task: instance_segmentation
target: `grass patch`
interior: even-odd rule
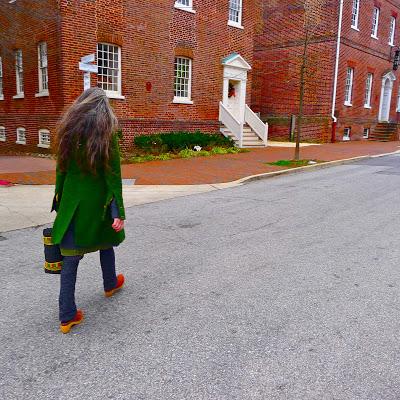
[[[270,162],[265,164],[269,165],[283,167],[293,168],[305,166],[315,164],[323,163],[325,161],[315,160],[310,160],[307,159],[303,160],[279,160],[275,162]]]

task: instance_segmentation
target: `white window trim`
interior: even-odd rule
[[[1,137],[0,135],[0,141],[2,142],[6,142],[6,130],[4,126],[0,126],[0,130],[4,131],[4,137]]]
[[[390,30],[391,28],[390,35],[390,36],[388,44],[393,47],[394,45],[395,38],[396,26],[396,22],[397,22],[395,17],[393,16],[391,16],[390,25]],[[393,22],[393,26],[392,24]]]
[[[350,127],[346,127],[345,129],[344,127],[344,131],[342,140],[345,141],[349,141],[351,140],[350,135],[351,137],[351,129]],[[346,129],[348,132],[348,136],[345,136]]]
[[[18,127],[17,130],[17,137],[16,144],[26,145],[26,129],[22,127]],[[24,131],[25,141],[20,141],[18,136],[19,134],[19,130],[23,130]]]
[[[234,27],[240,29],[244,29],[244,26],[242,24],[234,22],[235,21],[231,21],[229,20],[227,24],[229,26]]]
[[[376,7],[374,7],[373,16],[373,23],[374,25],[375,10],[377,10],[376,21],[376,23],[375,28],[373,24],[374,32],[371,33],[371,37],[375,39],[378,39],[379,24],[380,14],[380,8]]]
[[[372,91],[374,75],[372,73],[368,73],[367,75],[366,84],[366,89],[365,87],[366,91],[368,86],[369,91],[368,92],[368,96],[367,98],[368,102],[366,103],[364,103],[364,108],[369,109],[373,108],[371,106]],[[368,85],[368,78],[371,77],[369,84],[369,88]],[[367,95],[367,93],[364,94]]]
[[[37,93],[35,95],[36,98],[43,97],[47,97],[49,96],[49,92],[48,90],[44,90],[44,91]]]
[[[348,101],[345,97],[345,99],[344,105],[347,106],[351,107],[352,105],[353,90],[354,78],[354,68],[352,67],[348,67],[346,73],[346,79],[345,86],[347,83],[347,75],[349,70],[351,69],[352,71],[350,84],[349,91],[349,97]],[[346,97],[346,88],[345,90],[345,95]]]
[[[353,0],[352,17],[353,17],[354,2],[357,1],[357,9],[355,25],[351,24],[351,28],[357,31],[359,31],[359,23],[360,5],[360,0]]]
[[[98,44],[104,44],[108,45],[115,46],[118,48],[118,91],[113,91],[105,90],[107,97],[111,99],[115,99],[124,100],[125,98],[126,97],[122,95],[122,63],[121,56],[122,52],[121,50],[121,46],[118,45],[113,43],[103,42],[98,42]],[[98,50],[96,50],[96,60],[97,58],[97,54]]]
[[[370,132],[370,128],[364,128],[363,131],[363,139],[368,139],[369,137]],[[368,131],[367,135],[365,135],[365,131],[367,130]]]
[[[4,83],[3,70],[2,63],[2,59],[0,56],[0,72],[2,83],[2,93],[0,93],[0,100],[4,100]]]
[[[44,148],[51,148],[49,147],[52,145],[48,144],[41,143],[41,134],[44,133],[49,134],[50,137],[50,131],[47,129],[40,129],[38,133],[39,138],[39,142],[37,146],[37,147]]]
[[[238,22],[230,20],[229,17],[229,9],[228,10],[228,21],[227,25],[233,27],[241,29],[244,29],[244,26],[242,25],[243,5],[243,0],[240,0],[240,6]],[[229,3],[228,2],[228,7],[229,7]]]
[[[189,6],[186,6],[182,4],[177,1],[175,1],[174,7],[177,9],[191,13],[195,14],[196,12],[193,8],[193,0],[189,0]]]
[[[173,103],[176,104],[182,104],[191,105],[195,103],[193,101],[183,97],[178,97],[174,96]]]
[[[397,100],[396,111],[398,114],[400,111],[400,88],[399,86],[399,91],[397,96]]]
[[[16,95],[12,97],[15,99],[24,98],[24,90],[23,91],[20,91],[20,75],[17,66],[17,61],[16,63],[17,58],[17,54],[21,53],[22,78],[23,86],[22,84],[23,89],[24,89],[23,74],[23,58],[22,51],[21,49],[17,49],[15,52],[15,58],[14,56],[15,61],[15,65],[16,83]]]
[[[192,93],[192,59],[187,57],[184,57],[178,56],[174,58],[180,58],[189,60],[189,73],[188,92],[188,96],[186,97],[182,97],[174,96],[173,101],[174,104],[183,104],[190,105],[194,103],[191,99]],[[175,81],[175,77],[174,75],[174,79]]]
[[[35,97],[44,97],[49,96],[49,89],[42,89],[43,84],[42,79],[41,62],[41,58],[40,45],[44,43],[46,47],[46,58],[47,78],[47,87],[48,85],[48,67],[47,46],[47,42],[41,42],[37,44],[38,56],[38,74],[39,92],[35,94]]]

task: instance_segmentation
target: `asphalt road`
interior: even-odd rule
[[[86,314],[86,321],[67,336],[58,332],[57,309],[58,277],[42,273],[41,229],[35,228],[5,233],[0,242],[0,399],[20,399],[147,399],[212,399],[219,400],[276,399],[335,400],[350,399],[381,400],[400,398],[400,246],[400,156],[390,156],[358,163],[261,181],[234,188],[133,207],[128,210],[127,240],[117,251],[119,270],[127,275],[127,287],[112,299],[103,298],[97,255],[86,256],[80,267],[76,301]]]

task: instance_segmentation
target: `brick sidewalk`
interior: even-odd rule
[[[282,170],[286,168],[265,165],[265,163],[284,159],[293,159],[294,149],[286,147],[271,147],[263,149],[254,149],[247,153],[187,159],[178,159],[166,161],[157,161],[140,164],[123,165],[123,179],[136,179],[136,185],[162,185],[207,184],[228,182],[252,175]],[[23,157],[0,157],[0,180],[21,184],[55,184],[54,161]],[[323,161],[332,161],[361,156],[376,155],[400,150],[400,142],[351,142],[319,145],[303,147],[301,153],[301,159],[317,159]]]

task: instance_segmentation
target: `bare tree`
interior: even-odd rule
[[[309,56],[309,47],[316,35],[320,35],[321,16],[324,10],[325,2],[324,0],[304,0],[303,6],[303,18],[304,34],[303,51],[301,55],[299,81],[299,108],[297,128],[295,153],[294,157],[295,161],[300,159],[300,144],[303,125],[304,109],[305,94],[307,87],[307,79],[312,75],[313,63]]]

